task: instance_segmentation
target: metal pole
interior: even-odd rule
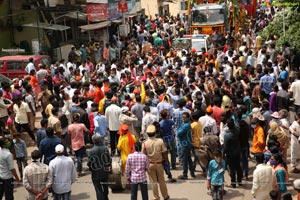
[[[65,35],[65,40],[67,43],[68,38],[67,40],[67,29],[64,31]],[[66,27],[66,20],[64,16],[64,24]]]
[[[37,8],[36,16],[37,26],[37,30],[38,44],[38,49],[40,52],[41,48],[40,50],[41,45],[40,42],[40,37],[39,22],[39,9]]]
[[[192,18],[190,17],[191,15],[191,0],[188,0],[188,4],[187,11],[188,9],[187,22],[188,22],[190,26],[192,25]],[[193,34],[193,30],[195,29],[191,30],[191,28],[189,30],[190,35],[191,34]],[[185,2],[184,0],[183,3]]]
[[[283,12],[283,27],[284,39],[283,37],[284,41],[284,46],[285,44],[285,39],[286,35],[285,26],[285,9]]]

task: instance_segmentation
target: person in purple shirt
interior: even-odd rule
[[[269,110],[271,110],[273,112],[277,112],[278,110],[277,99],[276,101],[277,97],[278,87],[276,84],[272,89],[273,90],[270,94],[269,103]]]

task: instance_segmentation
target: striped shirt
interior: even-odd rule
[[[146,172],[149,166],[149,161],[146,155],[140,152],[135,152],[131,154],[128,157],[126,165],[126,174],[127,180],[129,180],[133,183],[142,183],[147,181],[147,179]]]

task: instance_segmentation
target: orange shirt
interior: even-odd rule
[[[36,77],[36,76],[31,75],[30,78],[30,83],[29,81],[30,84],[33,88],[37,86],[35,85],[39,85],[37,84],[39,83],[37,78]]]
[[[103,88],[104,94],[108,92],[109,90],[110,92],[110,87],[104,83],[103,86]]]
[[[95,91],[94,92],[94,102],[98,104],[99,104],[99,103],[104,97],[104,95],[101,89],[102,88],[96,87]]]
[[[109,48],[107,48],[105,47],[103,51],[103,57],[105,60],[109,60]]]
[[[262,153],[266,145],[266,142],[263,128],[262,127],[258,125],[254,130],[252,146],[251,151],[253,153]]]

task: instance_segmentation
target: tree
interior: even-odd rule
[[[262,31],[260,33],[263,42],[265,42],[270,34],[271,34],[275,35],[278,39],[276,44],[276,48],[279,49],[283,44],[285,42],[289,43],[290,47],[293,49],[300,49],[300,43],[298,42],[300,38],[300,32],[298,31],[300,28],[300,14],[298,8],[297,9],[293,8],[285,8],[285,9],[277,13],[273,21]],[[283,27],[283,19],[284,21],[285,27]],[[284,28],[285,30],[285,36],[284,33]]]

